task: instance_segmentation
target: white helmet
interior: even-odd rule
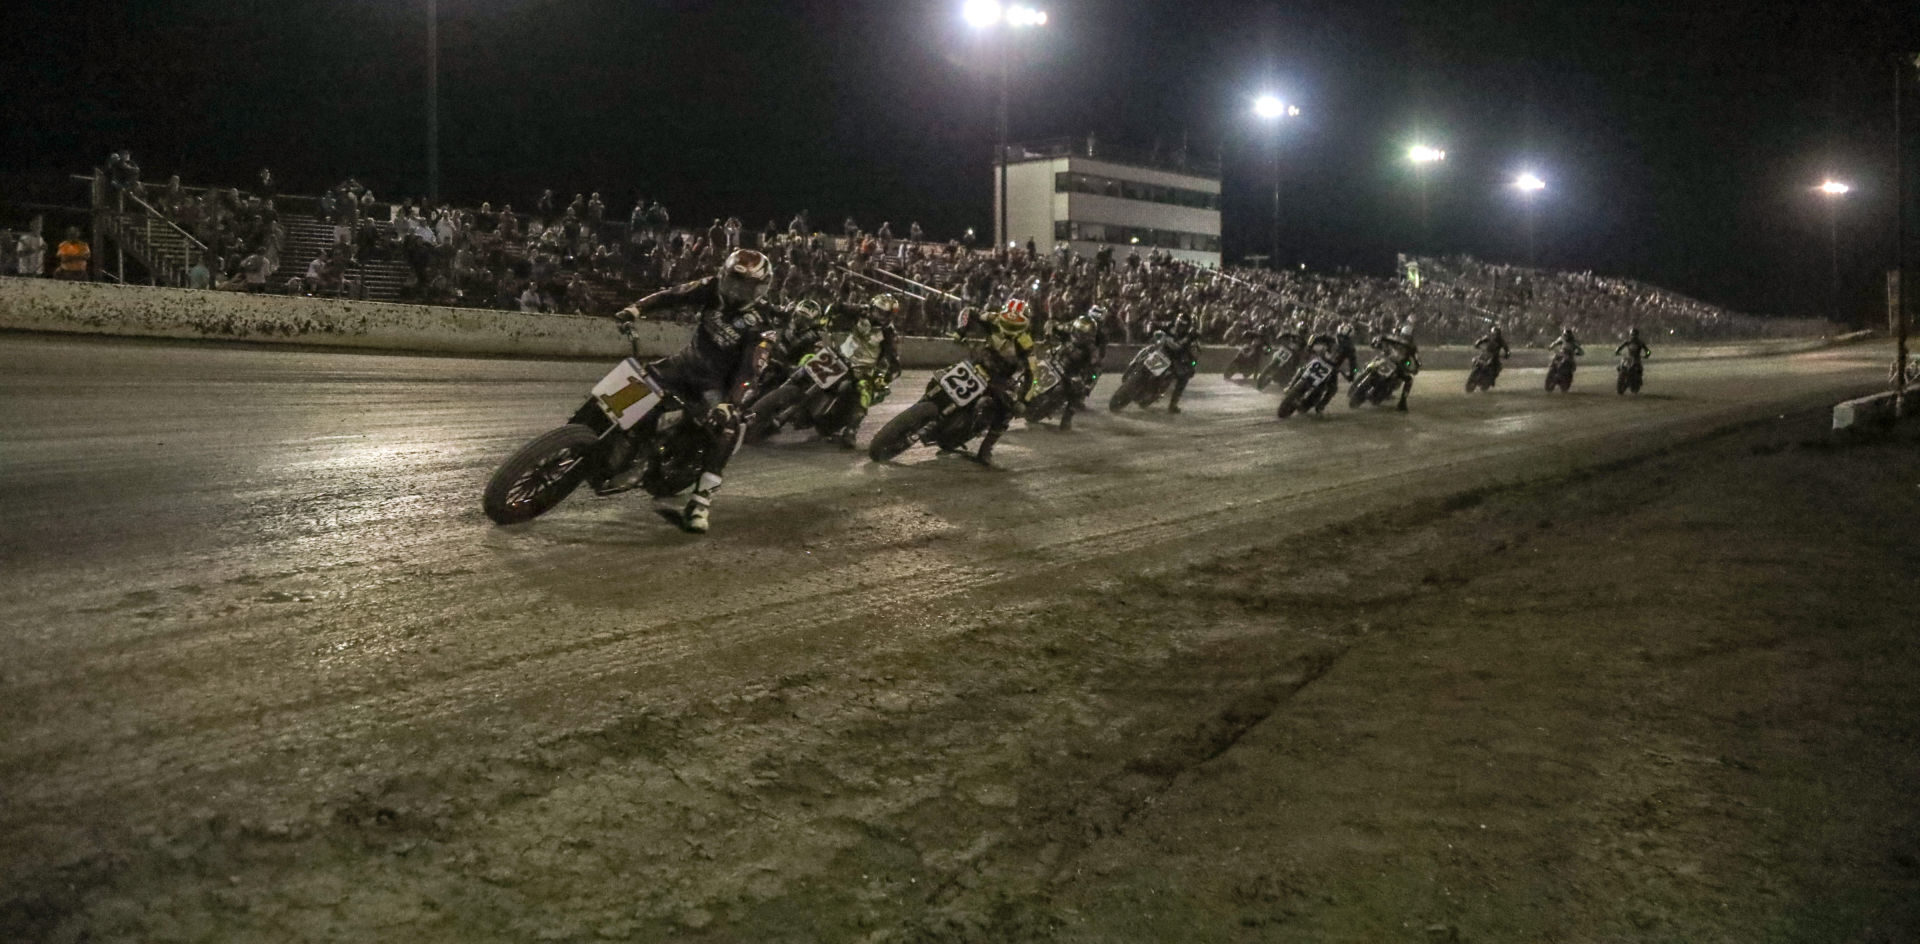
[[[719,273],[719,293],[723,300],[740,305],[748,305],[764,297],[770,286],[772,275],[771,261],[763,254],[754,249],[735,249],[724,260]]]

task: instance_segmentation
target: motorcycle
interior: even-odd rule
[[[1299,369],[1283,391],[1282,398],[1277,411],[1277,417],[1283,421],[1299,411],[1320,402],[1322,397],[1331,395],[1328,386],[1334,382],[1338,372],[1334,364],[1331,350],[1321,343],[1310,346],[1306,363]]]
[[[1624,395],[1629,392],[1636,394],[1641,390],[1643,379],[1643,357],[1638,351],[1630,351],[1622,355],[1617,367],[1616,391],[1618,395]]]
[[[686,402],[665,387],[654,372],[654,365],[640,362],[638,342],[628,325],[619,329],[629,340],[633,351],[598,382],[567,423],[532,440],[511,455],[491,475],[481,498],[486,517],[501,525],[527,522],[554,508],[584,482],[599,490],[639,464],[642,470],[636,486],[659,498],[686,492],[697,484],[715,440],[698,418],[704,404]],[[738,399],[764,367],[771,341],[765,336],[744,355],[732,394]]]
[[[870,460],[884,464],[916,444],[934,445],[944,450],[959,449],[976,436],[984,432],[987,425],[986,407],[988,403],[989,377],[969,358],[956,363],[930,380],[922,399],[888,421],[873,438],[869,448]]]
[[[1382,354],[1370,361],[1366,368],[1356,376],[1349,389],[1349,408],[1357,408],[1368,403],[1379,405],[1394,394],[1401,384],[1419,372],[1419,366],[1416,359],[1410,356],[1398,361]]]
[[[1255,378],[1255,388],[1263,391],[1272,383],[1293,374],[1295,362],[1298,358],[1304,345],[1304,341],[1288,340],[1284,338],[1271,346],[1271,357]]]
[[[1143,348],[1137,353],[1124,372],[1118,388],[1109,400],[1109,409],[1118,413],[1131,403],[1136,403],[1143,408],[1148,407],[1166,393],[1175,378],[1172,357],[1167,339],[1161,338]]]
[[[1491,351],[1481,351],[1472,362],[1465,385],[1465,392],[1470,393],[1480,390],[1491,390],[1495,385],[1499,371],[1498,360]]]
[[[1576,367],[1576,357],[1571,351],[1563,349],[1555,352],[1546,370],[1545,391],[1551,393],[1557,388],[1564,392],[1569,392]]]
[[[1249,378],[1257,376],[1264,361],[1272,352],[1274,348],[1264,339],[1256,336],[1249,339],[1239,347],[1233,360],[1223,371],[1223,379],[1231,381],[1236,375]]]
[[[1040,366],[1025,413],[1027,424],[1033,424],[1048,419],[1061,412],[1075,392],[1075,385],[1061,362],[1061,353],[1056,349]]]
[[[860,400],[860,379],[843,344],[838,351],[829,345],[803,358],[791,378],[756,401],[748,418],[744,436],[747,444],[758,444],[787,427],[831,431],[843,429],[852,419]],[[887,387],[877,376],[873,385],[875,404],[885,398]]]

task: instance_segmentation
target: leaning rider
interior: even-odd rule
[[[1350,385],[1354,380],[1359,362],[1356,347],[1353,340],[1354,326],[1349,322],[1343,322],[1336,327],[1331,348],[1336,377],[1328,383],[1321,397],[1314,407],[1316,412],[1323,413],[1327,405],[1337,393],[1339,376],[1344,376]]]
[[[1062,374],[1062,382],[1068,385],[1061,416],[1060,429],[1070,429],[1075,411],[1084,407],[1084,401],[1091,386],[1090,378],[1097,376],[1099,365],[1099,330],[1091,312],[1074,319],[1068,325],[1055,325],[1050,331],[1050,340],[1058,354],[1056,363]]]
[[[1651,354],[1651,349],[1644,343],[1638,330],[1637,326],[1631,326],[1628,338],[1616,347],[1616,357],[1624,353],[1632,360],[1638,360]]]
[[[1183,311],[1170,322],[1153,324],[1149,334],[1158,342],[1163,342],[1165,351],[1172,362],[1171,370],[1174,376],[1173,387],[1169,398],[1168,411],[1172,414],[1180,413],[1179,401],[1195,372],[1199,337],[1198,332],[1190,315]]]
[[[836,306],[835,330],[848,333],[839,350],[848,362],[858,385],[859,403],[846,425],[838,431],[826,431],[822,434],[846,447],[852,447],[859,429],[872,405],[884,399],[892,382],[902,371],[894,322],[900,307],[898,299],[890,293],[880,293],[864,306]]]
[[[1565,325],[1560,335],[1548,345],[1548,351],[1557,353],[1565,351],[1571,356],[1584,356],[1585,352],[1579,342],[1571,325]]]
[[[1413,374],[1405,365],[1411,363],[1416,370],[1418,366],[1417,346],[1412,339],[1413,326],[1411,322],[1402,324],[1398,329],[1375,338],[1370,345],[1379,350],[1395,365],[1401,380],[1401,391],[1396,410],[1403,412],[1407,411],[1407,400],[1413,385]]]
[[[742,436],[738,406],[750,398],[754,384],[751,357],[759,336],[776,318],[764,299],[772,280],[772,265],[766,256],[756,250],[738,249],[727,255],[716,275],[653,293],[627,306],[614,317],[624,325],[649,314],[665,310],[693,308],[701,312],[690,343],[678,353],[651,366],[653,376],[687,404],[704,406],[705,415],[699,419],[712,437],[700,479],[677,523],[688,533],[707,533],[712,497],[721,485],[724,468]]]
[[[984,316],[964,317],[955,338],[975,350],[974,362],[986,372],[989,382],[989,427],[973,459],[984,465],[990,465],[993,446],[1009,427],[1013,418],[1023,413],[1025,404],[1030,397],[1032,380],[1039,374],[1034,342],[1031,335],[1027,301],[1012,298],[998,311]]]
[[[1489,333],[1475,342],[1474,348],[1485,352],[1491,359],[1489,381],[1496,381],[1503,367],[1503,358],[1511,355],[1511,350],[1504,338],[1500,326],[1495,324],[1490,327]]]

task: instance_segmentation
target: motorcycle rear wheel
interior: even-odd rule
[[[874,437],[869,446],[869,459],[877,463],[886,463],[903,452],[912,445],[912,436],[939,416],[939,404],[923,399],[888,421]]]
[[[1277,418],[1284,421],[1299,410],[1301,398],[1296,392],[1289,391],[1282,399],[1277,409]]]
[[[493,522],[503,525],[523,523],[541,515],[561,502],[584,480],[590,468],[589,461],[601,438],[592,430],[579,424],[570,424],[550,431],[529,442],[502,463],[490,479],[483,494],[483,510]]]

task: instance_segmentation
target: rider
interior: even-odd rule
[[[1412,339],[1413,325],[1409,322],[1403,324],[1397,329],[1373,339],[1370,345],[1379,350],[1397,366],[1410,359],[1418,367],[1417,346]],[[1402,412],[1407,411],[1407,400],[1413,385],[1413,375],[1402,367],[1399,371],[1402,381],[1401,393],[1396,409]]]
[[[1496,382],[1503,366],[1503,357],[1511,355],[1511,350],[1504,338],[1500,326],[1495,324],[1490,327],[1489,333],[1475,342],[1474,348],[1485,352],[1491,357],[1489,383]]]
[[[1091,385],[1088,381],[1098,371],[1100,347],[1099,330],[1092,312],[1100,310],[1096,305],[1093,310],[1065,325],[1055,325],[1050,330],[1050,338],[1058,354],[1058,363],[1064,382],[1069,385],[1062,412],[1060,426],[1062,430],[1070,429],[1075,409],[1084,407],[1084,400]]]
[[[1023,412],[1025,403],[1031,394],[1031,384],[1038,371],[1027,301],[1010,298],[999,311],[970,318],[965,313],[956,338],[977,351],[973,361],[986,372],[989,382],[989,427],[973,459],[983,465],[990,465],[993,446],[1009,427],[1013,417]]]
[[[740,249],[728,254],[716,275],[653,293],[631,304],[614,316],[623,326],[650,313],[672,309],[697,308],[700,312],[697,326],[688,345],[678,353],[651,366],[653,376],[690,406],[705,407],[701,420],[712,438],[701,477],[678,522],[685,531],[703,534],[708,531],[711,498],[721,485],[724,467],[737,446],[741,435],[738,407],[752,392],[753,382],[748,361],[759,335],[773,320],[773,311],[763,300],[772,280],[772,265],[766,256],[756,250]]]
[[[1565,325],[1560,335],[1548,345],[1548,350],[1553,352],[1566,351],[1573,356],[1584,356],[1584,349],[1580,344],[1571,325]]]
[[[871,406],[884,398],[893,379],[901,373],[896,331],[893,322],[900,308],[899,300],[889,292],[874,296],[866,306],[837,306],[834,328],[848,332],[840,348],[851,367],[858,384],[859,404],[843,429],[823,434],[846,447],[852,447],[857,433]]]
[[[811,300],[803,300],[793,306],[785,324],[778,332],[769,355],[769,366],[760,386],[762,391],[769,390],[785,380],[804,357],[817,349],[827,338],[829,317],[819,304]]]
[[[1194,376],[1197,348],[1199,339],[1198,332],[1190,315],[1183,311],[1170,322],[1154,323],[1150,329],[1150,335],[1158,342],[1163,334],[1166,340],[1165,350],[1172,363],[1171,369],[1174,376],[1173,386],[1168,403],[1168,412],[1174,414],[1180,413],[1179,401],[1189,381]]]
[[[1631,326],[1628,338],[1616,347],[1616,356],[1626,353],[1630,357],[1636,359],[1651,355],[1651,349],[1642,340],[1637,326]]]
[[[1336,372],[1336,378],[1328,383],[1324,392],[1314,407],[1316,412],[1323,412],[1338,390],[1338,378],[1343,375],[1350,384],[1354,381],[1359,362],[1356,347],[1353,340],[1354,326],[1349,322],[1343,322],[1335,328],[1332,347],[1332,362]]]

